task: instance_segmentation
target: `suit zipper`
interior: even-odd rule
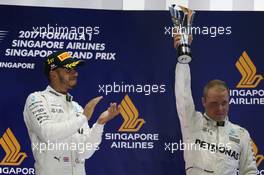
[[[219,145],[219,127],[217,126],[216,125],[217,129],[217,134],[216,139],[216,143],[217,149]],[[216,148],[216,154],[215,156],[217,159],[218,155],[217,157],[218,151],[218,149],[217,150]],[[215,163],[215,172],[217,169],[217,163]],[[218,161],[216,160],[215,160],[216,162]]]
[[[73,160],[72,151],[70,151],[71,153],[71,163],[72,171],[72,175],[74,175],[74,170],[73,163],[74,165]]]

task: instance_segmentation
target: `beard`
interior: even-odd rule
[[[77,77],[69,77],[65,78],[61,76],[60,75],[59,79],[62,85],[63,85],[68,89],[72,89],[77,86]]]
[[[77,86],[77,78],[76,78],[69,80],[69,84],[68,82],[70,89],[72,89]]]

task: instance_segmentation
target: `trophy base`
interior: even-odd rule
[[[192,60],[191,56],[191,52],[190,45],[188,44],[180,44],[177,50],[178,50],[178,62],[183,64],[187,64]]]
[[[189,64],[187,63],[191,62],[192,59],[190,55],[180,55],[178,58],[178,62],[184,64]]]

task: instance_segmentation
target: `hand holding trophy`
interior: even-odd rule
[[[179,44],[176,44],[178,52],[178,62],[185,64],[189,63],[192,60],[191,55],[191,51],[190,47],[192,39],[192,34],[191,29],[195,11],[192,10],[184,7],[182,6],[178,6],[182,11],[183,15],[180,13],[182,12],[176,9],[177,5],[173,5],[170,7],[169,8],[172,19],[174,27],[174,32],[176,29],[176,33],[180,35],[176,36],[176,42],[179,42]]]

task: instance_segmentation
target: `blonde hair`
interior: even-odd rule
[[[229,91],[229,88],[225,82],[221,80],[215,79],[210,81],[204,86],[203,93],[203,97],[206,97],[208,93],[209,89],[217,87],[219,89],[224,91],[225,90]]]

